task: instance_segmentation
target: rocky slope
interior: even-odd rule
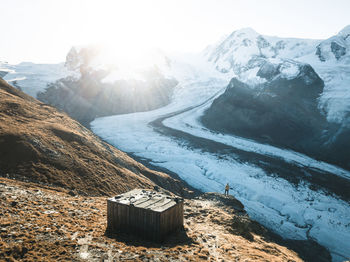
[[[122,152],[102,141],[87,129],[63,113],[59,112],[52,107],[42,103],[7,84],[4,80],[0,79],[0,176],[4,176],[29,181],[59,186],[91,195],[103,195],[119,193],[137,187],[153,188],[155,184],[180,195],[187,193],[183,183],[163,173],[150,170],[132,159]]]
[[[219,194],[207,194],[197,199],[185,200],[185,224],[183,230],[171,236],[162,244],[147,242],[134,236],[124,234],[112,235],[106,235],[106,197],[85,197],[68,195],[66,190],[59,188],[45,187],[35,184],[0,178],[1,205],[0,214],[0,260],[11,261],[56,261],[60,260],[79,261],[123,261],[267,261],[330,261],[330,256],[324,248],[318,246],[316,253],[309,253],[309,244],[303,242],[298,245],[293,245],[299,254],[287,248],[283,240],[276,241],[264,228],[249,219],[245,213],[242,204],[232,197],[226,198]]]
[[[322,134],[318,133],[325,128],[326,119],[320,113],[317,107],[317,98],[323,89],[323,82],[309,65],[304,65],[294,64],[300,72],[297,77],[290,79],[283,76],[279,71],[281,65],[274,65],[270,63],[265,63],[258,72],[260,76],[272,80],[266,83],[254,88],[242,82],[235,78],[232,79],[224,94],[215,99],[210,107],[202,118],[204,124],[214,130],[219,130],[233,133],[243,137],[253,138],[261,141],[273,144],[278,144],[290,147],[296,147],[300,150],[303,144],[313,136],[317,138]]]
[[[286,62],[276,65],[267,62],[261,66],[257,74],[268,81],[253,87],[233,77],[225,92],[214,101],[201,118],[203,124],[213,130],[233,134],[269,144],[289,148],[328,162],[335,163],[346,168],[350,168],[350,163],[348,158],[350,145],[349,141],[345,139],[350,129],[341,128],[339,124],[328,122],[325,115],[318,109],[318,98],[323,91],[324,82],[315,72],[310,65],[291,62],[293,66],[297,67],[295,76],[285,76],[280,71]]]

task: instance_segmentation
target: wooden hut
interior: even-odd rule
[[[159,242],[163,241],[166,236],[175,231],[183,227],[183,199],[178,197],[173,197],[162,193],[149,190],[136,189],[109,199],[107,201],[107,231],[115,233],[120,232],[132,233],[147,239]]]

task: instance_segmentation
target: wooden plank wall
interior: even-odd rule
[[[170,233],[179,229],[183,226],[183,203],[182,201],[161,213],[147,209],[138,208],[131,205],[120,204],[114,201],[107,200],[107,231],[115,233],[120,232],[133,233],[147,239],[160,242]]]
[[[163,238],[167,235],[183,227],[183,202],[179,202],[178,204],[168,209],[162,213],[161,214],[160,230],[160,234]]]

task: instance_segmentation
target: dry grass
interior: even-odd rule
[[[232,233],[228,225],[233,217],[242,215],[242,211],[218,206],[216,202],[205,199],[185,200],[185,223],[184,230],[170,237],[162,244],[157,244],[145,241],[134,236],[124,234],[111,236],[105,236],[106,222],[106,197],[91,197],[71,196],[62,189],[43,187],[35,184],[0,178],[1,207],[0,214],[0,260],[9,261],[19,260],[24,261],[168,261],[302,261],[294,252],[284,247],[271,242],[267,242],[261,237],[253,233],[255,241],[250,241],[239,235]]]
[[[45,184],[54,185],[66,188],[90,195],[107,195],[124,192],[137,187],[148,188],[153,188],[156,183],[161,187],[179,195],[186,195],[185,185],[181,181],[174,179],[163,173],[150,170],[132,159],[122,152],[102,141],[87,129],[63,113],[26,95],[0,79],[0,176],[20,179],[26,181],[33,181]]]

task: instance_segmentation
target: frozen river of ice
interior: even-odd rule
[[[350,257],[350,204],[333,194],[329,195],[322,190],[314,190],[309,188],[308,182],[292,183],[283,177],[269,173],[255,161],[250,161],[241,157],[239,152],[246,152],[270,159],[276,159],[289,165],[312,170],[319,175],[326,173],[346,179],[350,179],[350,172],[329,164],[315,160],[299,153],[279,148],[238,137],[215,133],[202,126],[198,118],[211,103],[213,99],[224,91],[228,81],[213,74],[208,74],[212,77],[204,77],[200,72],[192,71],[191,74],[178,76],[181,80],[176,90],[171,105],[152,111],[106,117],[94,120],[91,124],[92,131],[111,144],[124,151],[147,160],[152,164],[169,170],[176,173],[182,179],[192,186],[203,191],[222,192],[227,181],[232,188],[231,193],[244,204],[249,215],[254,219],[284,237],[301,240],[312,239],[329,249],[335,261],[341,261]],[[217,152],[201,146],[209,143],[232,149],[233,151],[218,150]],[[166,129],[174,131],[168,134]],[[159,127],[154,124],[158,120]]]

